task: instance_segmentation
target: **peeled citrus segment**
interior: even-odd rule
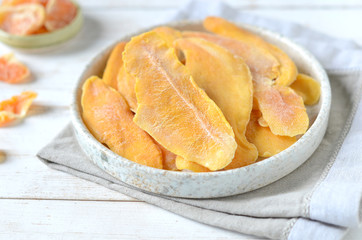
[[[123,56],[124,64],[126,71],[136,78],[136,94],[138,106],[134,120],[136,124],[146,131],[158,142],[171,152],[186,159],[197,163],[212,170],[222,169],[230,163],[234,156],[237,145],[235,141],[233,131],[220,110],[204,91],[197,86],[187,69],[179,61],[173,48],[169,48],[164,40],[156,32],[149,32],[133,38],[126,46]]]
[[[133,114],[129,109],[129,107],[121,95],[115,90],[107,86],[102,80],[97,77],[91,77],[84,83],[83,88],[81,103],[83,111],[82,116],[85,123],[90,131],[97,140],[105,144],[113,151],[121,156],[137,163],[156,168],[162,168],[162,153],[151,137],[133,122]]]
[[[251,74],[248,67],[242,58],[236,56],[224,48],[218,45],[200,38],[188,38],[184,39],[180,39],[175,42],[176,46],[182,50],[186,59],[186,65],[197,85],[205,91],[208,96],[212,99],[221,110],[233,129],[238,146],[235,157],[229,166],[234,168],[248,165],[256,161],[258,155],[256,147],[247,141],[245,134],[246,128],[249,121],[253,102],[253,87]]]
[[[267,53],[271,54],[279,61],[280,65],[280,73],[276,79],[276,85],[286,86],[290,85],[296,79],[297,73],[297,69],[293,61],[282,50],[271,44],[267,42],[260,37],[246,30],[241,28],[230,22],[222,18],[218,17],[207,17],[204,21],[204,27],[208,30],[212,32],[217,34],[235,39],[249,45],[253,45],[258,48],[264,51],[267,56]],[[269,77],[264,75],[263,75],[263,77]]]
[[[188,170],[194,172],[210,172],[210,170],[209,169],[198,164],[194,162],[186,160],[183,158],[179,156],[177,156],[176,159],[176,168],[180,170]]]
[[[126,44],[126,42],[119,42],[113,49],[107,61],[107,63],[102,78],[105,83],[109,86],[115,89],[117,89],[118,82],[117,81],[117,76],[119,71],[123,64],[122,57],[122,53]]]
[[[259,48],[252,44],[248,44],[228,37],[224,37],[219,35],[211,34],[200,32],[193,32],[187,31],[182,33],[183,37],[190,38],[188,37],[196,38],[194,37],[201,38],[219,45],[227,49],[234,54],[241,57],[246,63],[250,69],[252,73],[264,76],[268,78],[272,79],[276,78],[279,74],[279,68],[280,64],[270,53],[266,53],[265,50]]]
[[[30,75],[30,72],[27,66],[26,66],[15,58],[14,54],[11,53],[0,57],[0,81],[6,82],[11,84],[20,83],[24,82],[28,80]]]
[[[45,26],[49,31],[53,31],[64,27],[71,23],[75,17],[77,13],[77,7],[72,1],[68,0],[49,0],[46,6],[46,15]]]
[[[17,96],[13,96],[13,97],[7,100],[0,102],[0,127],[8,125],[17,121],[20,120],[25,117],[27,112],[33,101],[36,97],[38,95],[34,92],[28,91],[26,91],[21,93],[21,95]]]
[[[280,136],[273,134],[268,127],[263,127],[258,124],[258,120],[261,116],[261,113],[258,111],[252,111],[250,121],[247,128],[246,135],[248,140],[253,143],[257,147],[258,151],[260,157],[270,157],[284,150],[289,147],[297,141],[296,137]]]
[[[321,92],[320,88],[320,84],[315,80],[309,76],[308,76],[304,74],[298,74],[296,81],[292,83],[291,88],[299,95],[303,98],[305,104],[308,105],[313,105],[317,103],[320,97]]]
[[[31,3],[35,3],[43,5],[45,7],[48,1],[49,0],[3,0],[1,4],[3,6],[14,6],[24,4]]]
[[[122,66],[118,73],[117,78],[117,89],[126,100],[130,108],[133,112],[136,112],[137,106],[137,100],[135,90],[136,79],[131,75],[127,73],[123,65]]]
[[[42,5],[38,4],[30,3],[32,4],[24,4],[12,7],[11,6],[1,7],[0,10],[0,28],[5,31],[11,34],[18,35],[29,35],[35,32],[40,29],[43,25],[45,20],[45,10]]]
[[[259,109],[262,113],[262,117],[275,135],[289,136],[292,137],[300,134],[304,134],[307,130],[309,125],[309,119],[302,98],[294,92],[291,88],[283,86],[273,85],[271,80],[264,80],[256,79],[254,82],[254,95],[257,100]]]

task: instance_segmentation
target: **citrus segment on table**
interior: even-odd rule
[[[305,104],[308,105],[313,105],[317,103],[320,97],[321,92],[320,85],[318,82],[309,76],[304,74],[298,74],[296,81],[294,81],[290,87],[299,95],[303,98]]]
[[[10,83],[12,84],[24,82],[28,80],[30,76],[30,72],[27,66],[26,66],[15,58],[14,54],[10,53],[0,57],[0,81]]]
[[[309,125],[309,119],[302,98],[294,92],[291,88],[283,86],[273,85],[271,80],[265,79],[254,79],[254,95],[257,100],[258,107],[262,113],[262,116],[273,133],[277,135],[288,136],[295,136],[300,134],[304,134],[307,130]]]
[[[126,44],[126,42],[120,42],[113,48],[107,62],[102,78],[105,83],[109,86],[115,89],[117,89],[117,84],[118,86],[117,80],[117,76],[119,71],[123,64],[122,57],[122,53]]]
[[[174,48],[169,48],[164,40],[156,32],[149,32],[133,38],[126,46],[123,56],[125,70],[136,78],[136,94],[138,106],[134,120],[136,124],[146,131],[158,142],[171,152],[186,159],[197,163],[212,170],[222,169],[230,163],[234,156],[237,145],[234,138],[233,130],[218,107],[194,81],[187,69],[178,59]]]
[[[81,102],[83,111],[82,116],[85,123],[90,131],[97,140],[105,144],[113,151],[121,156],[138,163],[156,168],[162,168],[162,153],[151,137],[133,122],[133,114],[129,109],[129,107],[121,95],[115,90],[107,86],[102,80],[97,77],[91,77],[83,85]]]
[[[235,39],[249,45],[251,45],[265,52],[265,55],[271,54],[273,56],[279,61],[280,65],[279,73],[276,79],[276,84],[283,86],[287,86],[291,84],[296,78],[297,74],[297,67],[287,54],[277,47],[267,42],[260,37],[252,33],[245,29],[241,28],[230,22],[222,18],[218,17],[207,17],[204,21],[204,27],[208,30],[212,32],[217,34]]]
[[[14,6],[24,4],[31,3],[35,3],[43,5],[45,7],[48,1],[49,0],[3,0],[1,4],[3,6]]]
[[[270,54],[266,54],[264,50],[257,47],[252,44],[248,44],[231,38],[218,35],[201,32],[186,31],[182,33],[184,38],[194,37],[201,38],[219,45],[227,49],[234,54],[241,57],[246,63],[250,69],[252,73],[265,76],[271,79],[275,78],[279,73],[279,69],[280,63]]]
[[[45,26],[49,31],[53,31],[64,27],[71,23],[75,17],[77,13],[77,7],[72,1],[68,0],[49,0],[46,6],[46,15]]]
[[[35,92],[27,91],[26,91],[21,93],[21,95],[15,96],[7,100],[0,102],[0,127],[9,125],[25,117],[27,112],[31,105],[34,99],[35,99],[37,95]]]
[[[297,141],[296,137],[280,136],[272,133],[269,127],[263,127],[258,124],[258,120],[261,116],[260,112],[254,109],[251,114],[250,121],[247,128],[246,135],[247,139],[255,145],[258,151],[260,157],[270,157],[284,150],[289,147]]]
[[[10,6],[0,7],[0,28],[5,31],[11,34],[18,35],[29,35],[35,32],[40,29],[43,25],[45,20],[45,10],[43,6],[39,4],[35,4],[24,4],[12,7]]]
[[[210,170],[209,169],[194,162],[190,161],[187,160],[179,156],[177,156],[175,161],[176,163],[176,168],[179,170],[186,170],[194,172],[210,172]]]
[[[235,168],[251,164],[256,161],[258,155],[256,147],[248,141],[245,136],[246,127],[249,121],[253,102],[253,87],[251,74],[248,67],[245,63],[243,59],[233,54],[226,49],[206,40],[199,38],[188,38],[186,39],[180,39],[175,42],[177,47],[183,51],[186,59],[186,65],[197,85],[205,91],[208,96],[212,99],[221,110],[233,129],[235,135],[235,139],[238,145],[235,156],[231,164],[227,165],[227,169]]]

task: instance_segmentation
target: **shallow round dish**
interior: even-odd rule
[[[76,136],[82,149],[96,165],[111,175],[127,184],[149,192],[171,196],[189,198],[210,198],[234,195],[257,189],[267,185],[289,174],[307,160],[319,145],[325,133],[329,116],[331,100],[331,91],[328,78],[324,70],[315,58],[306,50],[284,37],[270,31],[244,24],[237,24],[260,36],[284,50],[295,62],[300,72],[310,75],[321,83],[321,97],[319,103],[308,109],[311,125],[309,129],[297,142],[287,149],[272,157],[248,166],[232,170],[204,173],[180,172],[161,170],[141,165],[121,157],[104,146],[94,138],[85,125],[81,117],[81,110],[80,101],[82,92],[81,88],[85,80],[92,75],[101,75],[113,45],[100,53],[91,61],[81,76],[75,89],[73,102],[71,107],[72,119]],[[204,31],[201,22],[179,22],[166,25],[181,30],[195,30]],[[121,39],[122,41],[129,40],[130,37],[151,29],[143,30]]]
[[[10,46],[18,48],[31,49],[42,48],[51,46],[59,44],[68,40],[75,36],[80,30],[83,24],[83,17],[82,12],[79,6],[74,2],[73,2],[77,7],[77,15],[70,24],[58,30],[48,33],[32,35],[25,36],[21,36],[10,34],[0,29],[0,41]]]

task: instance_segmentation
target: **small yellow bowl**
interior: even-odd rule
[[[0,41],[10,46],[18,48],[34,49],[39,48],[48,47],[54,45],[59,44],[68,40],[75,36],[80,30],[83,24],[83,17],[82,12],[78,4],[73,2],[77,7],[77,14],[71,23],[63,28],[52,32],[41,34],[32,35],[26,36],[22,36],[10,34],[0,29]]]

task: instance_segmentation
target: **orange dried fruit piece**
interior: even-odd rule
[[[279,74],[276,79],[275,84],[283,86],[287,86],[291,84],[296,78],[298,72],[296,66],[287,54],[277,47],[267,42],[260,37],[246,30],[241,28],[230,22],[222,18],[218,17],[207,17],[204,21],[204,27],[208,30],[214,33],[224,36],[232,38],[245,43],[246,44],[252,45],[264,51],[267,56],[267,53],[271,54],[279,61],[280,65]],[[269,77],[264,75],[263,77]]]
[[[307,130],[309,125],[309,119],[302,98],[294,92],[291,88],[283,86],[273,85],[271,80],[267,79],[254,79],[254,95],[257,100],[258,106],[262,113],[262,117],[275,135],[289,136],[292,137],[300,134],[304,134]]]
[[[130,108],[133,112],[136,112],[137,106],[137,100],[135,90],[136,79],[134,77],[127,73],[123,65],[122,64],[121,68],[118,73],[117,78],[117,88],[118,90],[126,100]]]
[[[149,32],[133,38],[126,46],[123,56],[124,64],[126,71],[136,78],[136,94],[138,106],[134,120],[136,124],[146,131],[158,142],[171,152],[186,159],[197,163],[214,171],[221,169],[228,165],[233,159],[237,145],[234,138],[233,130],[218,107],[194,81],[187,69],[178,59],[174,48],[169,48],[166,42],[155,32]]]
[[[157,145],[160,149],[162,153],[163,159],[163,169],[168,170],[177,170],[176,165],[176,158],[177,156],[173,153],[169,151],[160,144],[158,142]]]
[[[303,74],[298,74],[296,81],[293,82],[290,86],[295,92],[303,98],[305,104],[308,105],[313,105],[317,103],[320,97],[321,92],[319,83],[311,77],[307,75]]]
[[[82,114],[83,119],[88,128],[95,138],[102,143],[106,145],[115,153],[134,162],[156,168],[162,168],[162,153],[151,137],[133,122],[133,114],[129,109],[129,107],[121,95],[115,90],[105,84],[100,78],[93,76],[84,83],[83,88],[81,103],[83,109]]]
[[[122,57],[122,53],[126,44],[126,42],[120,42],[113,48],[107,62],[102,78],[105,83],[109,86],[115,89],[117,89],[117,83],[118,85],[117,78],[118,72],[119,72],[123,64]]]
[[[24,118],[34,99],[36,98],[37,94],[34,92],[28,91],[26,91],[21,93],[21,95],[15,96],[7,100],[0,102],[0,127],[6,126],[20,120]]]
[[[203,89],[206,93],[216,104],[221,110],[234,131],[236,141],[238,145],[234,159],[225,169],[230,169],[245,166],[255,162],[258,156],[256,147],[247,140],[245,136],[246,127],[249,121],[253,102],[253,86],[251,74],[248,67],[245,63],[243,59],[233,54],[226,49],[218,45],[200,38],[188,38],[176,40],[175,45],[183,51],[186,59],[186,66],[190,71],[191,75],[199,87]]]
[[[179,156],[177,156],[176,159],[176,168],[180,170],[188,170],[194,172],[210,172],[210,170],[209,169],[198,164],[194,162],[186,160],[183,158]]]
[[[169,47],[172,47],[175,40],[179,38],[182,38],[182,36],[181,32],[177,30],[170,27],[161,26],[154,29],[152,31],[156,32],[166,43]]]
[[[77,13],[77,7],[72,1],[68,0],[49,0],[46,6],[46,13],[45,26],[49,31],[53,31],[64,27],[71,23],[75,17]]]
[[[10,54],[3,55],[0,59],[0,81],[1,81],[13,84],[17,83],[21,83],[27,81],[30,77],[30,72],[27,66],[26,66],[15,58],[14,54],[10,53]]]
[[[219,45],[227,49],[234,54],[243,58],[253,74],[261,75],[267,77],[271,79],[276,78],[279,74],[279,70],[280,63],[270,54],[266,54],[265,51],[257,47],[252,44],[248,44],[231,38],[213,34],[198,32],[186,31],[182,33],[183,37],[190,38],[190,37],[195,38],[193,37],[201,38]]]
[[[3,163],[5,160],[5,153],[1,151],[0,152],[0,163]]]
[[[35,3],[43,5],[45,7],[48,1],[49,0],[3,0],[1,4],[3,6],[14,6],[24,4],[31,3]]]
[[[256,110],[252,111],[250,121],[247,128],[246,135],[247,139],[251,142],[257,147],[258,151],[260,157],[270,157],[284,150],[289,147],[297,141],[296,137],[281,136],[273,134],[268,127],[263,127],[258,124],[258,120],[261,116],[260,112]]]
[[[35,32],[40,29],[43,25],[45,20],[45,10],[42,5],[38,4],[30,3],[32,4],[23,4],[13,7],[9,6],[5,6],[0,8],[0,28],[5,31],[11,34],[18,35],[29,35]]]

